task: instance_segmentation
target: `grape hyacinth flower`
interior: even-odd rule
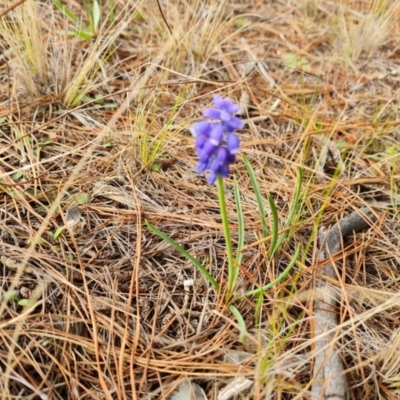
[[[203,116],[212,120],[196,122],[190,130],[195,139],[196,152],[199,157],[199,161],[195,171],[199,173],[209,169],[208,183],[213,184],[216,180],[218,175],[226,178],[229,174],[229,165],[234,163],[240,146],[240,141],[235,131],[242,128],[244,124],[242,120],[234,115],[239,109],[239,105],[233,103],[232,99],[228,98],[222,98],[219,94],[213,97],[215,108],[208,108],[203,110]]]

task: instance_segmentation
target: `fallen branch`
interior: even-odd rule
[[[316,344],[315,345],[315,360],[313,376],[314,383],[312,387],[311,396],[311,400],[344,400],[348,398],[348,385],[339,351],[335,346],[335,342],[331,336],[325,334],[325,332],[330,331],[337,326],[337,318],[335,312],[337,297],[330,286],[323,277],[336,278],[335,270],[331,262],[321,270],[318,278],[316,284],[317,291],[323,295],[323,298],[317,297],[314,304],[314,320]],[[322,248],[321,253],[321,259],[328,259],[333,255],[342,249],[343,239],[350,234],[368,228],[377,218],[368,208],[364,207],[356,211],[344,218],[334,225],[327,235],[321,233],[319,238]]]

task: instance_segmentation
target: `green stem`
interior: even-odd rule
[[[217,187],[220,206],[220,211],[223,225],[225,241],[226,248],[228,260],[228,275],[227,296],[227,300],[229,300],[233,291],[236,282],[236,268],[234,262],[233,251],[230,233],[229,224],[227,213],[225,197],[223,181],[222,177],[218,174],[217,181]]]

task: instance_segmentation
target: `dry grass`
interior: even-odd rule
[[[319,226],[329,226],[352,210],[382,200],[392,205],[375,209],[380,218],[374,229],[359,234],[335,260],[339,276],[334,284],[342,294],[337,310],[341,324],[335,338],[343,356],[353,399],[399,399],[400,378],[398,305],[400,256],[398,212],[399,154],[399,1],[282,1],[273,2],[229,0],[160,1],[168,29],[155,1],[116,0],[115,24],[108,19],[108,2],[103,1],[103,20],[98,34],[85,42],[63,34],[70,22],[48,1],[27,0],[1,16],[0,48],[0,266],[2,291],[0,309],[0,390],[2,399],[166,399],[186,376],[201,385],[210,400],[237,375],[249,378],[252,386],[236,396],[240,399],[308,399],[312,382],[313,316],[312,312],[314,279],[319,267],[316,236]],[[176,240],[206,266],[223,288],[226,281],[226,257],[216,189],[194,171],[196,160],[188,127],[200,116],[199,111],[211,102],[212,92],[248,100],[241,148],[256,170],[262,192],[273,196],[284,228],[297,180],[297,167],[304,167],[303,187],[296,220],[281,251],[267,263],[268,244],[253,245],[262,237],[255,196],[242,161],[232,168],[240,184],[246,228],[246,242],[237,294],[268,284],[286,267],[297,245],[302,245],[301,259],[286,280],[265,293],[262,303],[251,297],[236,304],[250,327],[247,343],[238,342],[238,329],[221,293],[215,293],[193,265],[146,229],[145,219]],[[232,177],[226,181],[228,209],[234,243],[238,239]],[[233,350],[244,352],[247,360],[238,366],[224,357]],[[82,216],[78,224],[72,224],[67,209],[77,205]],[[63,1],[80,16],[79,1]],[[0,5],[3,12],[15,3],[3,0]],[[193,286],[183,287],[186,280],[193,280]]]

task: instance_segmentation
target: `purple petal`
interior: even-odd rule
[[[236,154],[229,153],[228,160],[228,164],[234,164],[236,160]]]
[[[240,145],[240,141],[237,135],[236,134],[231,132],[227,136],[226,144],[230,154],[236,154],[239,150]]]
[[[227,165],[227,161],[229,156],[229,154],[228,150],[224,147],[219,147],[217,151],[216,150],[216,154],[211,163],[209,169],[216,174],[220,174],[221,172],[220,171],[224,170],[224,165]]]
[[[225,109],[232,115],[238,112],[240,108],[241,107],[237,104],[231,104]]]
[[[199,135],[203,135],[208,136],[210,132],[211,128],[211,123],[207,121],[201,121],[203,122],[198,122],[193,125],[190,130],[190,131],[194,137],[195,137]]]
[[[222,165],[219,171],[219,174],[224,178],[228,177],[229,173],[229,168],[228,164],[223,164],[225,165]]]
[[[211,156],[213,155],[215,151],[218,146],[213,144],[210,140],[207,140],[203,147],[199,153],[199,160],[201,163],[205,163],[207,164]]]
[[[214,124],[212,129],[210,133],[209,140],[213,145],[218,146],[220,145],[223,139],[224,130],[224,126],[220,124]]]
[[[217,174],[215,174],[212,170],[208,176],[208,180],[207,178],[209,184],[214,184],[216,180],[217,176]]]
[[[225,101],[223,97],[217,94],[213,96],[213,101],[217,109],[223,109],[225,105]]]
[[[229,132],[233,132],[235,130],[242,129],[244,125],[244,123],[240,118],[236,117],[232,117],[228,120],[230,121],[225,122],[225,126],[226,128]]]
[[[233,103],[233,100],[228,97],[227,98],[223,98],[219,95],[214,95],[213,99],[215,104],[216,108],[222,111],[223,110],[229,114],[231,115],[236,113],[239,109],[239,105]]]
[[[196,167],[196,171],[197,173],[201,173],[205,171],[207,168],[207,163],[203,163],[199,162]]]
[[[199,155],[201,151],[208,139],[209,138],[205,135],[201,134],[197,136],[196,135],[195,143],[196,153]]]
[[[228,149],[225,147],[219,147],[216,153],[216,155],[215,159],[218,163],[218,165],[222,165],[226,163],[229,155]]]
[[[202,113],[204,117],[214,119],[220,119],[220,110],[212,108],[206,108],[208,109],[204,109]]]
[[[232,118],[231,114],[225,110],[221,110],[220,113],[220,120],[224,122],[229,122]]]

